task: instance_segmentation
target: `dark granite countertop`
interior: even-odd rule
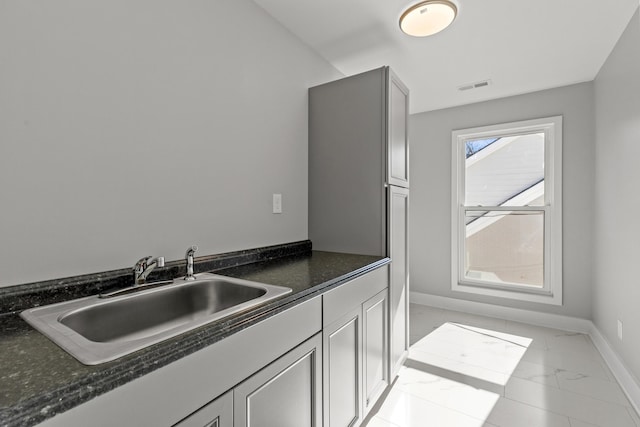
[[[256,323],[337,286],[352,278],[388,263],[390,259],[382,257],[314,251],[300,253],[213,271],[219,274],[270,284],[286,286],[293,289],[292,293],[243,313],[220,320],[113,361],[95,366],[85,366],[27,324],[15,313],[0,316],[0,426],[31,426],[67,410],[218,341]]]

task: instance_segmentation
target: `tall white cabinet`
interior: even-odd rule
[[[408,322],[409,271],[408,264],[409,162],[408,121],[409,91],[389,67],[384,67],[314,87],[309,90],[309,236],[315,250],[388,256],[392,259],[387,309],[389,332],[387,370],[393,379],[408,354],[409,337]]]
[[[409,344],[409,294],[408,283],[409,279],[408,260],[408,226],[409,204],[409,190],[405,188],[392,186],[389,190],[389,256],[392,260],[390,271],[390,333],[391,337],[390,344],[390,363],[391,376],[395,376],[408,356]]]

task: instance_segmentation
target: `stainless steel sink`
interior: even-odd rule
[[[26,310],[20,314],[26,321],[84,364],[93,365],[109,361],[211,322],[242,311],[291,292],[290,288],[264,284],[207,273],[197,274],[194,282],[178,279],[171,284],[130,294],[105,299],[94,296]]]

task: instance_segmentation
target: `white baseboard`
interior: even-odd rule
[[[614,375],[633,406],[637,413],[640,414],[640,386],[638,382],[603,335],[599,331],[596,326],[592,322],[592,329],[589,333],[592,341],[603,357],[608,366]]]
[[[451,298],[415,292],[410,292],[410,302],[439,308],[470,313],[507,320],[521,322],[541,326],[588,334],[592,328],[592,323],[590,320],[561,315],[538,312],[495,305]]]
[[[416,292],[410,292],[410,299],[412,303],[450,310],[469,313],[563,330],[588,334],[602,356],[636,411],[640,415],[640,384],[618,355],[610,345],[591,320],[584,319],[567,316],[501,306],[433,295]]]

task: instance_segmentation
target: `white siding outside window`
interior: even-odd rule
[[[452,290],[470,293],[558,305],[562,305],[562,173],[562,116],[452,131]]]

